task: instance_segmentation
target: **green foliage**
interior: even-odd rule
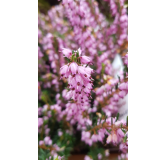
[[[103,76],[105,69],[105,65],[106,64],[102,63],[102,68],[101,73]]]
[[[98,51],[98,54],[99,56],[102,55],[102,51]]]
[[[69,59],[66,57],[64,57],[67,62],[70,63],[71,62],[70,59]]]
[[[68,133],[67,133],[64,131],[62,135],[59,137],[57,131],[56,131],[54,136],[53,139],[53,143],[56,143],[61,149],[62,150],[58,152],[58,155],[63,156],[64,156],[66,160],[67,160],[67,159],[70,155],[70,153],[72,150],[75,144],[75,139],[76,141],[75,135],[74,137],[71,133],[71,135]]]
[[[41,100],[45,103],[51,102],[50,101],[49,94],[47,90],[43,90],[45,91],[42,91],[41,98]]]
[[[98,155],[99,153],[102,154],[103,159],[105,156],[104,148],[96,146],[97,145],[92,145],[94,146],[90,147],[90,151],[88,152],[88,156],[92,158],[93,156],[93,160],[98,160]]]
[[[78,50],[76,53],[76,56],[78,59],[79,55]]]
[[[46,158],[49,158],[51,156],[49,150],[44,150],[40,148],[39,147],[38,154],[38,160],[46,160]]]
[[[127,137],[126,135],[123,139],[123,142],[126,142],[127,138]]]
[[[124,65],[124,72],[128,72],[128,68],[127,65]]]
[[[45,0],[38,0],[38,7],[39,11],[43,13],[47,13],[47,12],[50,8],[50,7],[49,3]]]

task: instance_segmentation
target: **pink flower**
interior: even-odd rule
[[[127,153],[128,149],[128,142],[124,142],[126,143],[121,143],[119,147],[119,148],[123,153]]]
[[[63,134],[63,132],[62,131],[58,131],[58,136],[64,135]]]
[[[65,65],[61,67],[60,70],[61,77],[65,76],[68,71],[69,67],[66,65]]]
[[[38,118],[38,126],[39,128],[42,124],[43,126],[43,119],[42,118]]]
[[[81,56],[80,59],[82,64],[89,64],[87,63],[91,62],[90,58],[86,56]]]
[[[52,141],[51,138],[48,142],[48,145],[52,145]]]
[[[71,70],[72,75],[75,75],[77,71],[78,66],[76,62],[72,62],[69,67],[70,72]]]
[[[124,98],[126,96],[126,92],[124,91],[120,91],[119,93],[119,97],[122,98]]]
[[[124,132],[120,129],[117,130],[117,135],[119,140],[124,137]]]
[[[78,73],[85,76],[86,74],[87,76],[87,71],[86,73],[83,66],[78,66]]]
[[[110,134],[107,138],[106,142],[109,143],[111,142],[112,138],[112,136]]]
[[[117,135],[115,134],[113,134],[112,139],[113,144],[116,144],[117,142]]]
[[[93,160],[88,156],[86,155],[84,159],[85,160]]]
[[[126,83],[124,82],[120,84],[119,87],[120,90],[126,90]]]
[[[85,72],[86,72],[90,75],[91,74],[94,72],[93,69],[89,68],[91,67],[86,67],[84,68]]]
[[[109,156],[109,150],[105,150],[105,155],[106,157]]]
[[[93,134],[91,138],[93,142],[97,142],[98,140],[98,136],[94,134]]]
[[[52,139],[51,141],[50,136],[49,138],[48,136],[44,138],[44,141],[46,145],[51,145],[52,143]]]
[[[102,159],[102,154],[100,153],[99,152],[98,157],[99,160]]]
[[[107,141],[105,142],[109,143],[112,142],[113,144],[117,144],[118,140],[117,142],[118,138],[117,140],[117,136],[114,132],[112,136],[111,134],[107,137]]]
[[[76,81],[78,86],[79,85],[79,83],[81,83],[82,82],[82,79],[81,76],[79,74],[76,74],[75,78]],[[78,83],[78,82],[80,82]]]
[[[114,101],[118,101],[119,99],[119,98],[118,94],[115,94],[113,95]]]
[[[69,58],[72,54],[72,51],[70,49],[62,48],[62,52],[64,56],[65,57]]]
[[[45,131],[45,134],[48,135],[50,131],[50,129],[48,127]]]
[[[39,141],[39,145],[43,145],[44,143],[44,141]]]

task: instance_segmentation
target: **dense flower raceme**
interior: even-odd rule
[[[66,65],[65,65],[60,69],[61,77],[62,79],[63,77],[68,79],[68,87],[70,90],[67,94],[67,99],[72,99],[78,103],[83,105],[84,103],[89,102],[89,100],[90,94],[93,88],[92,86],[93,84],[93,80],[91,76],[92,72],[93,74],[93,69],[85,65],[87,65],[91,63],[91,62],[90,58],[86,56],[81,56],[81,51],[79,48],[78,51],[73,51],[73,54],[71,50],[67,49],[63,49],[62,52],[64,55],[64,57],[70,58],[71,62]]]
[[[89,57],[82,55],[82,53],[81,49],[76,50],[78,51],[73,51],[69,49],[62,49],[62,53],[69,61],[70,62],[66,65],[62,66],[60,70],[61,76],[61,78],[63,78],[67,79],[68,85],[68,91],[66,90],[63,91],[63,95],[64,99],[69,100],[70,100],[70,102],[66,104],[66,108],[63,112],[62,110],[62,115],[67,115],[67,120],[72,120],[69,122],[73,124],[77,122],[78,122],[78,127],[77,125],[78,130],[81,126],[85,128],[87,123],[89,125],[92,124],[91,120],[88,118],[83,117],[82,112],[87,112],[88,113],[92,111],[96,112],[95,108],[91,110],[89,110],[90,106],[89,101],[90,103],[91,93],[92,89],[93,91],[93,80],[91,76],[92,72],[93,74],[93,69],[86,65],[91,64],[91,60]]]

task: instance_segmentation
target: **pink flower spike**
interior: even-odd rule
[[[90,58],[86,56],[81,56],[80,59],[82,64],[87,64],[91,62]]]
[[[77,71],[78,66],[77,63],[73,62],[72,62],[69,67],[70,72],[71,70],[72,75],[75,75]]]
[[[72,51],[70,49],[62,48],[62,52],[64,56],[65,57],[69,58],[72,54]]]

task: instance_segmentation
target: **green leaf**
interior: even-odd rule
[[[127,136],[125,136],[123,140],[124,144],[126,142],[127,138]]]
[[[68,61],[66,62],[71,62],[70,59],[69,60],[66,56],[65,59],[66,60]]]
[[[102,55],[102,51],[98,51],[98,54],[99,56]]]
[[[116,120],[117,121],[119,117],[119,113],[117,113]]]
[[[116,91],[118,88],[118,84],[116,84],[115,87]]]
[[[74,61],[76,62],[77,59],[74,55]]]
[[[71,62],[72,61],[74,60],[74,54],[72,54]]]
[[[124,77],[126,77],[126,73],[124,72],[123,76],[124,74]]]
[[[128,126],[128,117],[127,115],[126,122],[126,126]]]
[[[123,72],[128,72],[128,68],[127,65],[125,65],[123,70],[125,71]]]
[[[106,129],[109,133],[113,130],[112,129],[108,130],[109,129]]]
[[[120,129],[125,133],[127,132],[123,129]]]
[[[104,74],[105,69],[105,65],[106,64],[102,63],[102,67],[101,74]]]
[[[78,59],[79,55],[78,50],[76,53],[76,56]]]

